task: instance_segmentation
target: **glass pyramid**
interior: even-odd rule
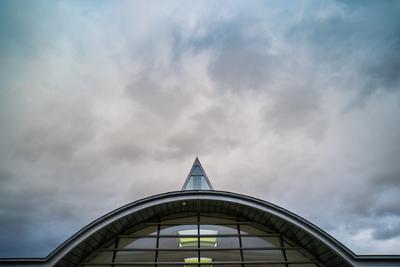
[[[195,190],[214,190],[202,166],[198,158],[196,156],[196,158],[191,169],[187,178],[182,188],[182,191]]]

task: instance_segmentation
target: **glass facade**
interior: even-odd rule
[[[321,266],[321,264],[300,247],[295,247],[293,242],[270,230],[243,219],[203,213],[184,214],[177,218],[161,218],[155,222],[148,222],[118,235],[104,247],[96,249],[80,266],[183,266],[187,267],[198,266],[228,266],[232,267],[261,266],[287,267],[291,266],[304,267],[302,266],[312,267]]]

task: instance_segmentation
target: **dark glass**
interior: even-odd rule
[[[196,237],[189,237],[181,236],[179,237],[160,237],[159,242],[159,248],[169,248],[173,249],[186,248],[191,248],[196,249],[198,246],[198,238]]]
[[[289,267],[318,267],[318,265],[314,264],[289,264]]]
[[[118,262],[154,262],[155,260],[155,251],[117,251],[115,261]]]
[[[200,225],[200,234],[207,235],[210,233],[208,231],[218,232],[215,234],[238,234],[237,227],[236,225],[221,225],[207,224],[205,225]]]
[[[268,232],[263,230],[252,226],[247,224],[241,224],[240,227],[240,233],[243,234],[260,235],[265,234]]]
[[[215,247],[222,248],[239,248],[239,238],[237,237],[201,237],[200,240],[200,247],[203,248]]]
[[[161,262],[185,262],[184,259],[187,258],[191,258],[198,257],[198,252],[196,251],[159,251],[158,254],[158,261]]]
[[[244,261],[284,261],[283,255],[281,250],[243,250],[243,255]]]
[[[266,264],[246,264],[243,266],[248,267],[288,267],[284,264],[270,264],[264,263]],[[294,265],[293,267],[295,267]]]
[[[158,229],[159,228],[155,225],[149,225],[151,226],[142,227],[144,228],[139,228],[135,227],[130,229],[125,232],[125,234],[140,235],[157,235]]]
[[[242,239],[242,247],[280,247],[280,242],[278,237],[248,237],[242,236],[241,241]]]
[[[136,248],[156,248],[156,242],[157,240],[155,235],[154,237],[136,238],[129,238],[121,237],[119,240],[118,244],[118,248],[125,248],[129,249]]]
[[[239,249],[237,250],[225,250],[205,251],[201,251],[200,253],[200,257],[211,258],[213,262],[214,261],[241,261],[240,251]]]
[[[188,224],[184,225],[165,225],[161,226],[160,233],[160,235],[196,235],[198,234],[197,229],[197,225],[193,225]]]

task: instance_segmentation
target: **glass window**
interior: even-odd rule
[[[121,262],[154,262],[155,260],[155,251],[118,251],[116,254],[116,259],[114,260]]]
[[[160,237],[159,242],[159,248],[165,248],[178,249],[183,247],[188,248],[192,248],[196,249],[198,245],[197,238],[191,238],[195,240],[189,244],[191,242],[184,242],[187,240],[181,240],[184,238],[174,237]]]
[[[244,248],[247,247],[280,247],[279,237],[248,237],[242,236],[241,241],[242,239],[242,245]]]
[[[119,248],[125,248],[129,249],[138,248],[155,248],[157,239],[155,235],[154,237],[136,238],[127,238],[123,237],[119,238],[118,247]]]
[[[186,234],[185,235],[196,235],[198,234],[197,229],[197,225],[193,225],[188,224],[184,225],[165,225],[161,226],[160,233],[160,235],[184,235],[184,232]],[[182,231],[187,230],[186,232],[185,232]]]
[[[266,231],[260,229],[247,224],[241,224],[240,227],[240,233],[242,234],[259,235],[266,234]]]
[[[148,223],[141,227],[132,228],[118,237],[118,249],[130,249],[126,251],[115,251],[115,261],[120,263],[139,262],[153,263],[156,259],[156,253],[158,262],[168,263],[170,265],[181,266],[193,267],[200,263],[210,267],[221,266],[217,262],[232,262],[232,264],[223,264],[224,267],[240,267],[245,266],[254,267],[258,266],[269,267],[316,267],[316,264],[278,264],[258,263],[258,261],[285,261],[281,247],[281,236],[262,236],[269,232],[256,225],[251,225],[242,220],[240,227],[241,236],[239,237],[236,219],[219,214],[213,214],[209,213],[203,214],[186,213],[179,217],[172,215],[162,218],[161,223]],[[113,258],[113,251],[105,252],[95,251],[87,263],[96,264],[111,263]],[[288,249],[286,253],[288,261],[295,261],[310,262],[309,255],[301,250]],[[115,248],[115,239],[110,239],[102,248]],[[243,259],[255,264],[241,264],[240,239],[242,246]],[[284,247],[293,247],[296,243],[290,244],[284,239]],[[160,236],[157,236],[158,227],[160,227]],[[161,265],[167,267],[168,265]]]
[[[218,234],[238,234],[237,227],[236,225],[219,225],[208,224],[204,225],[200,225],[200,234],[203,235],[207,235],[207,231],[211,231],[210,230],[218,232]]]
[[[200,240],[200,247],[203,248],[211,247],[226,248],[239,248],[239,238],[237,237],[201,237]]]
[[[126,231],[125,234],[143,235],[157,235],[158,229],[157,225],[150,225],[152,226],[147,226],[142,228],[134,227]]]
[[[283,255],[281,250],[243,250],[243,257],[245,261],[284,261]]]
[[[158,254],[158,261],[161,262],[184,262],[184,259],[189,258],[197,258],[198,256],[198,252],[194,250],[195,251],[159,251]]]
[[[225,250],[205,251],[200,251],[200,255],[201,257],[212,258],[214,262],[215,261],[241,261],[241,259],[240,250],[238,249],[236,250]]]
[[[186,267],[196,267],[201,266],[208,267],[212,267],[212,265],[205,264],[199,265],[195,265],[195,263],[211,263],[212,261],[212,259],[211,258],[201,257],[199,262],[199,258],[197,257],[192,257],[190,258],[186,258],[185,257],[184,262],[188,264],[189,265],[183,265]]]

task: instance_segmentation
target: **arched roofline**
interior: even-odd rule
[[[323,230],[305,219],[283,208],[266,201],[240,194],[223,191],[174,191],[144,198],[125,205],[110,212],[92,222],[80,230],[60,245],[45,258],[39,259],[6,259],[0,260],[0,266],[6,262],[14,266],[54,266],[73,249],[82,242],[86,240],[99,230],[114,223],[118,223],[119,220],[129,215],[150,207],[171,202],[197,200],[224,201],[230,203],[247,206],[252,208],[275,216],[299,228],[322,244],[326,246],[337,254],[350,264],[354,266],[399,266],[400,260],[400,255],[381,255],[377,256],[371,255],[357,255]]]

